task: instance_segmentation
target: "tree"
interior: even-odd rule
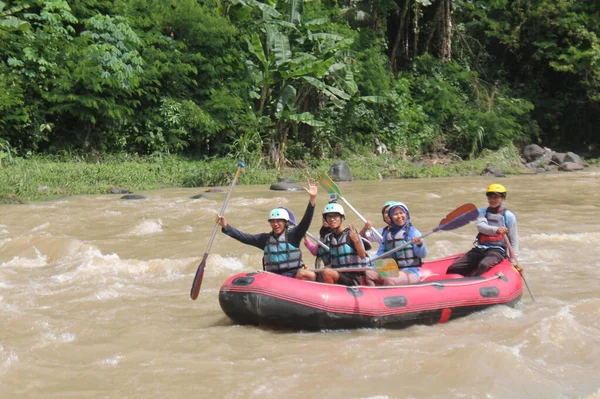
[[[258,123],[269,143],[269,156],[272,163],[280,168],[285,162],[286,145],[289,135],[296,132],[300,124],[316,127],[323,126],[323,122],[316,119],[315,114],[324,107],[332,105],[342,108],[357,90],[349,60],[344,53],[352,43],[352,39],[320,30],[328,21],[325,17],[302,22],[303,0],[278,3],[274,6],[252,0],[244,1],[236,1],[232,3],[251,9],[260,16],[253,21],[254,33],[250,33],[248,39],[248,47],[251,57],[246,61],[253,77],[254,87],[251,96],[256,99],[255,112]]]

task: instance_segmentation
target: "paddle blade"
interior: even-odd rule
[[[434,230],[443,230],[447,231],[456,229],[464,226],[477,219],[479,212],[477,208],[474,204],[465,204],[450,213],[445,217],[441,220],[439,226]]]
[[[329,175],[326,174],[321,177],[320,182],[320,183],[326,190],[330,195],[334,194],[338,196],[338,197],[342,197],[341,191],[340,191],[338,186],[337,185],[331,178]]]
[[[381,259],[371,263],[375,269],[381,276],[386,277],[396,277],[399,275],[399,271],[397,263],[394,259],[390,258],[384,258],[386,259]]]
[[[192,300],[196,300],[199,294],[199,293],[203,278],[205,266],[208,255],[208,253],[205,253],[201,262],[199,265],[195,275],[192,287],[190,292],[190,296]]]

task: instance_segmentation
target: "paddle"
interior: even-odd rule
[[[506,243],[507,248],[509,252],[509,258],[511,262],[515,268],[519,273],[520,274],[531,297],[533,302],[535,302],[535,298],[527,282],[523,273],[523,269],[518,263],[518,262],[514,256],[514,251],[511,244],[507,234],[504,234],[504,239]]]
[[[206,261],[211,247],[213,242],[216,235],[217,230],[219,226],[216,222],[206,250],[203,256],[203,258],[197,269],[194,279],[192,287],[190,292],[190,296],[192,300],[196,300],[198,296],[202,282]],[[245,165],[243,162],[239,162],[237,171],[230,185],[229,190],[223,203],[221,210],[219,214],[222,215],[224,214],[226,207],[234,186],[235,185],[240,174]]]
[[[385,258],[387,259],[382,259],[372,262],[372,266],[359,267],[339,268],[333,269],[339,272],[362,272],[373,269],[377,271],[381,275],[385,277],[396,277],[399,275],[399,271],[398,266],[395,260],[391,258]],[[324,269],[310,269],[311,271],[316,272],[323,272]]]
[[[342,200],[364,223],[367,223],[367,220],[343,197],[341,192],[337,184],[333,181],[329,175],[326,174],[320,178],[320,183],[326,190],[330,195],[334,194]],[[370,229],[379,239],[383,238],[381,234],[373,227],[371,225]]]
[[[454,210],[441,220],[438,226],[432,230],[422,235],[421,238],[424,238],[440,230],[449,231],[462,227],[477,219],[479,212],[477,208],[474,204],[465,204]],[[387,257],[398,251],[399,251],[411,245],[410,241],[381,254],[371,259],[375,260]]]

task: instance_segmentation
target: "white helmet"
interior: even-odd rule
[[[285,220],[286,222],[290,220],[289,212],[285,209],[279,208],[274,208],[269,214],[268,221],[272,220],[279,219]]]
[[[345,213],[343,208],[340,204],[334,203],[329,203],[324,207],[323,211],[323,215],[330,213],[338,213],[343,216],[345,216]]]

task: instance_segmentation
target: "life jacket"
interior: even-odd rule
[[[330,266],[331,262],[330,253],[325,249],[319,245],[317,247],[317,252],[315,262],[315,267],[324,266]],[[320,236],[319,240],[324,243],[326,237],[332,230],[327,227],[321,227],[320,232]]]
[[[479,233],[476,237],[475,245],[480,248],[500,248],[506,250],[507,245],[503,234],[499,234],[491,236]],[[489,225],[496,227],[506,226],[505,219],[506,209],[501,209],[501,212],[492,212],[491,207],[486,209],[485,217]]]
[[[264,249],[263,264],[264,270],[275,273],[280,274],[298,269],[303,267],[302,254],[300,249],[289,243],[288,238],[288,232],[286,228],[286,231],[278,237],[275,237],[273,233],[270,234]]]
[[[394,234],[392,228],[384,232],[383,237],[384,253],[408,242],[408,232],[412,226],[410,222],[408,222]],[[405,248],[392,254],[391,257],[396,260],[399,268],[414,267],[420,267],[422,263],[422,259],[416,256],[414,252],[413,245],[411,244]]]
[[[317,259],[315,260],[320,260],[324,264],[322,265],[327,266],[331,265],[331,256],[329,252],[324,248],[320,246],[317,249]],[[321,238],[321,242],[325,243],[323,242],[324,238]]]
[[[324,243],[330,248],[329,254],[330,260],[330,264],[332,268],[350,267],[360,267],[365,265],[364,260],[361,259],[354,247],[350,245],[351,240],[349,238],[350,228],[347,228],[337,237],[334,232],[328,233],[324,239]]]

